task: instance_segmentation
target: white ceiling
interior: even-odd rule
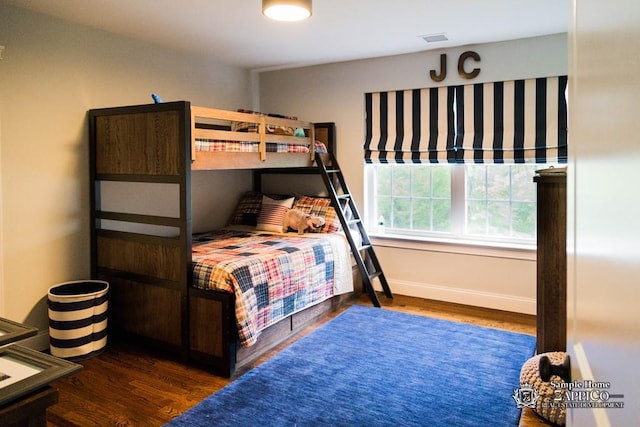
[[[384,56],[466,45],[568,32],[570,19],[570,1],[556,0],[314,0],[312,19],[295,23],[272,22],[261,14],[261,0],[0,0],[7,4],[25,8],[103,30],[171,48],[210,56],[221,62],[251,69],[271,69]],[[427,44],[420,36],[445,33],[449,41]]]

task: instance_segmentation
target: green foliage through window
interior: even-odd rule
[[[438,164],[377,164],[368,166],[374,168],[372,192],[373,209],[368,210],[377,218],[376,228],[399,233],[423,235],[437,234],[455,237],[491,240],[510,240],[531,242],[535,239],[536,225],[536,196],[533,180],[536,164],[478,164],[460,165]],[[464,208],[464,213],[452,211],[454,206]],[[465,185],[456,185],[461,181]]]
[[[433,232],[451,232],[451,167],[447,165],[430,166],[418,165],[397,165],[375,165],[376,177],[376,186],[375,204],[378,222],[391,229]]]

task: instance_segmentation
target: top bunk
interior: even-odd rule
[[[200,170],[285,168],[313,167],[316,153],[326,153],[333,148],[333,131],[327,128],[328,124],[316,124],[295,118],[248,111],[231,111],[195,106],[186,101],[96,109],[89,110],[90,137],[97,175],[125,174],[130,175],[179,175],[182,169]],[[325,141],[317,141],[317,135],[324,136]],[[316,132],[316,126],[323,128],[321,132]]]
[[[289,117],[246,111],[228,111],[203,107],[191,106],[192,170],[229,169],[253,169],[279,167],[296,167],[313,166],[316,151],[326,153],[327,147],[315,139],[315,128],[313,123],[299,120],[295,117]]]

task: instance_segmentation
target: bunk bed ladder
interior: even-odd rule
[[[316,152],[316,162],[319,170],[336,211],[350,246],[363,280],[365,290],[367,291],[371,301],[376,308],[381,306],[373,285],[373,280],[377,278],[387,298],[394,298],[365,228],[345,181],[344,177],[333,153],[329,153],[330,164],[325,164],[322,155]],[[361,235],[360,243],[355,241],[352,234],[356,231]],[[347,215],[350,210],[351,214]]]

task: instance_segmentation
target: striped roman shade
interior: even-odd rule
[[[398,163],[450,162],[455,161],[455,141],[453,108],[455,91],[454,86],[389,92],[365,93],[366,121],[365,162]]]
[[[567,111],[565,94],[568,77],[563,76],[458,86],[456,90],[456,138],[457,162],[464,163],[532,163],[567,162]]]
[[[548,163],[552,162],[567,163],[567,112],[565,92],[567,83],[567,76],[512,81],[485,83],[459,86],[372,93],[365,93],[366,131],[364,150],[366,163],[423,163],[427,162],[472,163]]]

